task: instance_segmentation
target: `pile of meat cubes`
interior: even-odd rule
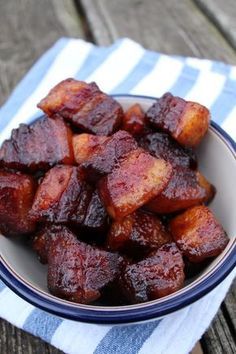
[[[195,275],[214,257],[220,254],[229,241],[227,235],[206,204],[214,197],[215,189],[197,169],[197,161],[194,149],[200,142],[208,129],[210,117],[208,109],[198,103],[188,102],[169,93],[164,94],[144,113],[141,106],[137,103],[124,112],[120,104],[113,98],[102,92],[94,82],[90,84],[72,79],[68,79],[56,85],[37,106],[46,114],[29,125],[22,124],[12,131],[11,138],[4,142],[0,150],[0,230],[7,237],[21,236],[22,241],[27,238],[42,263],[48,264],[48,288],[53,295],[72,301],[82,303],[92,303],[97,300],[101,303],[109,305],[138,303],[160,298],[183,288],[185,278]]]

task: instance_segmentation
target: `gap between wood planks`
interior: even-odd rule
[[[209,58],[210,59],[221,60],[232,64],[236,62],[236,53],[228,41],[216,27],[212,23],[206,15],[193,0],[183,0],[179,1],[173,0],[118,0],[77,0],[83,10],[93,36],[95,42],[101,45],[108,45],[118,38],[128,36],[150,49],[166,53]]]
[[[236,50],[236,20],[235,22],[236,16],[236,4],[235,0],[193,0],[199,7],[219,30],[224,36],[228,41],[232,47]]]

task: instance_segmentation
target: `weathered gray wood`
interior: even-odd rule
[[[227,296],[211,325],[204,335],[201,341],[202,346],[205,354],[236,354],[236,341],[235,343],[236,333],[235,321],[236,307],[235,295],[236,291],[236,280],[227,295]]]
[[[230,292],[228,292],[228,293],[225,300],[223,304],[223,306],[225,317],[229,318],[228,319],[228,322],[231,322],[230,328],[231,326],[232,331],[234,331],[234,338],[236,338],[236,280],[235,280]]]
[[[196,4],[205,12],[216,26],[221,30],[224,35],[236,50],[236,4],[235,0],[195,0]]]
[[[23,331],[16,328],[9,323],[5,321],[1,320],[0,323],[0,353],[3,354],[61,354],[61,351],[49,345],[40,339],[29,334]]]
[[[2,104],[18,81],[32,65],[36,59],[58,39],[63,36],[69,36],[84,37],[84,33],[78,17],[73,0],[52,0],[42,0],[38,1],[28,0],[24,0],[10,1],[0,0],[0,105]]]
[[[210,328],[205,334],[201,343],[203,348],[204,353],[209,354],[235,354],[236,350],[236,347],[234,339],[230,331],[226,321],[222,312],[222,310],[219,310],[217,315]]]
[[[118,37],[128,36],[138,41],[146,47],[155,50],[170,54],[177,54],[194,56],[222,60],[233,63],[236,63],[236,55],[234,51],[222,35],[191,0],[168,0],[164,1],[158,0],[98,0],[79,0],[83,7],[96,42],[102,45],[108,44]]]

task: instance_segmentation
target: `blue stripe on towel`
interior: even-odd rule
[[[159,54],[151,51],[146,51],[138,63],[125,79],[118,85],[113,89],[111,93],[114,94],[123,93],[127,93],[131,91],[145,76],[149,74],[157,63],[160,56]]]
[[[222,124],[223,122],[236,105],[236,82],[235,80],[227,79],[224,85],[223,89],[221,93],[217,98],[214,103],[210,108],[212,116],[214,119],[218,124]],[[235,119],[236,121],[236,116]]]
[[[211,71],[221,74],[225,75],[229,75],[230,73],[231,67],[228,65],[224,63],[215,61],[215,62],[212,63]]]
[[[105,336],[101,341],[94,352],[94,354],[103,354],[107,353],[112,354],[136,354],[143,345],[145,341],[149,338],[152,333],[161,321],[159,320],[142,324],[126,326],[116,326],[111,329]]]
[[[69,41],[68,39],[62,38],[56,42],[56,44],[43,55],[29,71],[25,76],[20,83],[15,89],[11,95],[10,99],[1,107],[0,114],[0,130],[1,132],[4,128],[18,111],[20,107],[24,102],[32,93],[37,87],[43,79],[46,73],[50,70],[50,66],[52,66],[54,61]]]
[[[0,279],[0,293],[5,287],[6,289],[6,286]]]
[[[62,321],[60,318],[50,314],[38,309],[34,309],[31,313],[27,318],[23,326],[23,329],[27,331],[36,336],[38,336],[44,340],[50,342],[52,337],[56,330],[58,328]]]
[[[88,56],[84,62],[82,66],[78,71],[75,76],[76,79],[81,80],[85,80],[98,69],[98,68],[115,50],[119,48],[119,47],[122,43],[122,40],[117,40],[114,44],[108,47],[93,47],[90,52]]]
[[[199,70],[190,66],[186,65],[184,65],[184,66],[179,77],[173,86],[170,90],[170,92],[174,95],[180,96],[181,97],[185,97],[195,84],[200,72]]]

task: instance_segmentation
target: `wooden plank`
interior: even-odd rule
[[[235,0],[194,0],[196,3],[205,13],[220,30],[228,40],[235,49],[236,49],[236,6]]]
[[[3,354],[58,354],[62,354],[63,352],[46,343],[40,339],[29,334],[23,331],[18,329],[7,322],[1,319],[0,324],[0,353]]]
[[[84,32],[73,1],[71,0],[55,0],[51,1],[49,0],[35,1],[31,0],[11,1],[5,1],[1,0],[0,21],[0,31],[1,35],[0,48],[0,105],[3,103],[13,88],[38,57],[47,49],[59,38],[63,36],[74,36],[84,38]]]
[[[223,306],[225,317],[229,318],[228,319],[228,322],[230,326],[234,332],[234,338],[236,338],[236,280],[235,280],[230,292],[229,291],[224,302],[222,306]]]
[[[225,300],[212,323],[210,327],[206,332],[203,337],[201,341],[202,349],[203,347],[204,354],[236,354],[236,341],[235,343],[236,333],[235,321],[236,307],[235,297],[236,289],[236,280],[230,290]]]
[[[139,42],[148,48],[169,54],[176,54],[200,57],[204,57],[212,59],[222,60],[233,64],[236,60],[236,55],[233,49],[224,38],[222,35],[191,0],[168,0],[164,1],[160,0],[102,0],[98,1],[94,0],[80,0],[80,4],[82,5],[96,42],[102,45],[107,45],[119,37],[128,36]]]
[[[235,341],[230,331],[226,321],[222,312],[220,309],[216,317],[208,331],[204,335],[204,340],[201,342],[203,350],[205,354],[225,354],[223,353],[232,354],[236,354],[236,346]]]

